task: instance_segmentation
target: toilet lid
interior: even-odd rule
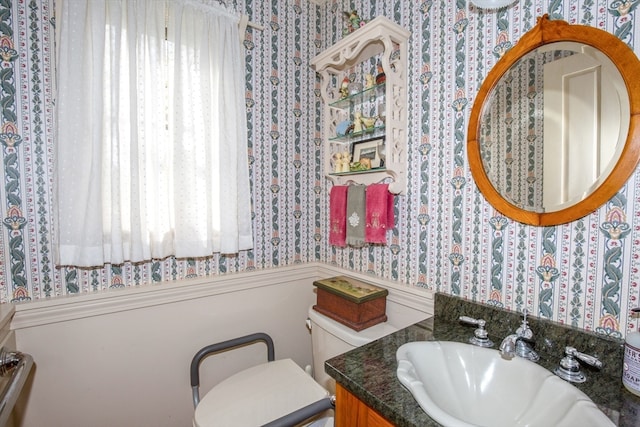
[[[328,392],[317,383],[294,362],[290,358],[262,364],[240,372],[228,378],[217,385],[204,396],[196,408],[194,416],[194,427],[229,427],[234,426],[243,427],[260,426],[328,396]]]

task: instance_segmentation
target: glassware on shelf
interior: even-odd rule
[[[363,88],[362,84],[358,82],[350,82],[348,86],[348,91],[350,96],[356,95],[361,92],[362,92]]]
[[[348,96],[339,99],[329,104],[332,107],[342,109],[346,109],[351,107],[355,104],[360,104],[366,101],[366,100],[373,101],[380,96],[384,95],[385,84],[383,84],[374,86],[360,91],[354,94],[349,94]],[[347,92],[350,90],[346,88]]]
[[[364,129],[364,131],[368,131],[371,132],[374,130],[376,121],[378,120],[378,116],[366,117],[362,116],[360,120]]]

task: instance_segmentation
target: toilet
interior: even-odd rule
[[[324,370],[324,364],[326,360],[363,345],[396,331],[398,329],[385,322],[375,325],[358,332],[316,311],[311,306],[308,311],[307,326],[311,329],[313,366],[303,370],[290,359],[279,360],[255,366],[240,372],[224,380],[206,394],[195,408],[193,427],[209,427],[218,425],[249,426],[260,425],[311,403],[335,394],[335,381]],[[330,409],[310,421],[309,427],[333,427],[333,413]],[[315,381],[309,377],[312,369]],[[269,396],[268,400],[263,399],[265,395]]]
[[[314,379],[331,394],[335,394],[335,380],[325,373],[324,366],[325,361],[329,359],[361,346],[369,343],[398,330],[397,328],[386,322],[375,325],[358,332],[316,311],[311,306],[308,311],[308,319],[307,324],[311,331],[312,339],[313,373]]]

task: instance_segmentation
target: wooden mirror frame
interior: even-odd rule
[[[634,172],[640,159],[640,77],[640,61],[632,50],[618,38],[603,30],[581,25],[571,25],[561,20],[549,20],[548,14],[538,18],[538,24],[525,34],[495,65],[490,71],[478,91],[471,113],[468,131],[467,145],[469,165],[473,177],[480,191],[491,205],[502,214],[518,222],[538,226],[559,225],[581,218],[593,212],[614,196]],[[481,118],[484,104],[489,100],[490,94],[501,78],[520,58],[539,47],[550,43],[568,41],[581,43],[594,47],[607,56],[617,67],[625,83],[629,98],[630,110],[630,120],[625,145],[615,166],[608,176],[590,195],[573,205],[557,211],[540,213],[525,210],[514,205],[508,201],[496,190],[486,174],[482,161],[479,138]]]

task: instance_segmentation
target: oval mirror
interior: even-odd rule
[[[640,109],[640,79],[632,78],[632,73],[640,73],[640,61],[629,47],[613,35],[602,30],[556,20],[552,21],[545,15],[494,66],[481,86],[471,112],[468,135],[468,154],[471,171],[478,188],[492,205],[504,215],[517,221],[533,225],[555,225],[569,222],[589,214],[611,198],[624,184],[635,170],[640,156],[640,138],[637,132]]]

